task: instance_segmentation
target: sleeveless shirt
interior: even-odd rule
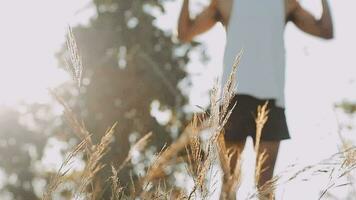
[[[233,0],[233,4],[228,26],[227,27],[227,34],[224,58],[224,65],[222,77],[222,83],[225,83],[228,78],[231,71],[234,59],[239,52],[243,49],[243,53],[240,64],[237,71],[237,93],[250,95],[262,99],[275,99],[277,106],[284,107],[285,62],[284,34],[285,20],[285,5],[284,0]]]

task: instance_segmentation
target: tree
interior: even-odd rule
[[[177,86],[186,77],[185,66],[188,61],[188,54],[191,48],[197,44],[182,45],[174,41],[171,33],[162,31],[154,25],[155,18],[151,12],[157,10],[164,12],[163,1],[155,0],[115,0],[107,1],[93,0],[98,14],[91,19],[89,26],[78,26],[73,29],[83,59],[84,71],[83,83],[79,98],[74,97],[76,109],[84,120],[89,130],[96,138],[100,138],[108,127],[117,121],[116,138],[106,159],[107,164],[119,165],[125,158],[130,148],[130,138],[142,135],[152,131],[154,145],[158,149],[171,139],[172,133],[177,134],[185,117],[182,107],[186,102],[186,98]],[[151,115],[151,106],[154,101],[159,103],[161,110],[169,110],[172,114],[168,123],[160,124],[155,117]],[[129,183],[129,174],[127,170],[123,170],[119,175],[120,181],[124,183]],[[66,54],[64,50],[60,55],[63,60]]]
[[[53,127],[53,117],[47,117],[48,114],[52,116],[51,108],[48,105],[34,104],[32,105],[22,105],[24,111],[20,112],[12,108],[3,106],[0,107],[0,168],[2,173],[3,171],[2,182],[3,186],[0,190],[0,198],[10,197],[11,199],[26,200],[34,200],[39,199],[40,194],[36,193],[35,190],[36,181],[46,181],[46,175],[39,171],[38,167],[42,158],[48,137],[51,132]]]

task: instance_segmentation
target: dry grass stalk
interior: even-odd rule
[[[348,173],[347,174],[347,180],[350,184],[350,196],[356,196],[355,177],[351,172],[353,169],[352,167],[348,169],[351,171]],[[345,164],[348,166],[352,166],[355,162],[356,164],[356,151],[350,151],[352,152],[348,153],[345,155],[344,156],[346,159]],[[351,143],[342,143],[344,144],[343,147],[344,147],[343,150],[352,149],[352,145],[349,144]]]
[[[84,69],[82,64],[82,60],[79,51],[76,41],[75,37],[70,26],[69,25],[66,39],[67,47],[67,48],[69,52],[69,61],[71,62],[67,62],[67,66],[68,68],[71,72],[74,80],[77,84],[77,87],[80,88],[81,86],[83,70]]]
[[[242,54],[242,50],[236,58],[233,65],[231,74],[228,79],[223,88],[221,102],[218,102],[219,91],[217,87],[214,87],[212,92],[211,99],[211,110],[212,112],[209,121],[211,126],[213,130],[213,134],[209,141],[215,148],[219,157],[220,163],[223,173],[223,185],[221,193],[221,199],[235,199],[237,186],[239,185],[240,179],[240,162],[239,157],[235,168],[236,169],[231,169],[231,164],[232,154],[230,150],[226,149],[223,128],[227,122],[232,112],[236,105],[236,103],[231,107],[232,100],[235,94],[236,84],[236,78],[237,68],[239,64]]]
[[[105,166],[100,163],[101,159],[105,154],[108,150],[109,143],[111,142],[114,131],[115,124],[110,128],[102,138],[99,144],[95,146],[92,141],[89,133],[85,127],[83,122],[80,122],[68,104],[58,95],[53,91],[49,91],[52,95],[64,108],[64,114],[68,122],[79,138],[86,141],[86,152],[88,159],[87,164],[83,172],[80,185],[77,193],[76,198],[85,193],[89,184],[93,187],[91,188],[92,194],[91,198],[94,199],[93,193],[95,193],[93,181],[94,176]],[[80,89],[81,85],[83,70],[82,60],[79,51],[72,29],[68,26],[67,41],[67,47],[69,52],[70,62],[68,66],[72,73],[74,81],[76,81],[78,89]],[[86,194],[84,196],[88,197],[90,195]]]
[[[240,63],[241,58],[243,53],[243,49],[237,56],[234,61],[231,72],[228,79],[223,88],[222,94],[221,113],[219,116],[220,116],[222,120],[228,113],[228,112],[232,110],[232,109],[229,108],[229,105],[231,105],[231,101],[235,94],[237,81],[236,79],[237,69]],[[224,126],[226,122],[224,124],[224,121],[219,122]]]
[[[264,126],[266,123],[268,119],[269,110],[267,109],[268,103],[268,101],[265,101],[267,102],[263,105],[261,106],[260,104],[257,108],[257,115],[255,119],[256,127],[256,138],[255,151],[256,153],[259,152],[260,140],[262,135],[262,131]]]
[[[203,199],[207,196],[209,192],[206,183],[207,172],[210,170],[212,162],[211,157],[209,154],[209,146],[207,146],[207,148],[205,152],[207,152],[207,156],[203,154],[204,150],[203,150],[201,145],[202,145],[199,137],[198,134],[194,134],[197,136],[192,137],[190,140],[189,145],[189,149],[188,147],[186,148],[187,156],[188,168],[188,172],[193,179],[194,183],[194,186],[190,193],[188,197],[188,200],[192,198],[194,194],[197,196],[196,192],[198,191]],[[197,116],[194,116],[192,124],[193,127],[198,127],[199,122],[197,121],[199,120]],[[198,129],[194,130],[198,132]]]
[[[104,155],[108,152],[109,148],[109,144],[111,143],[115,128],[117,124],[116,122],[106,133],[101,139],[100,143],[95,146],[93,146],[93,151],[88,154],[88,160],[83,172],[80,185],[77,194],[77,199],[82,195],[84,194],[88,199],[94,199],[94,194],[90,194],[87,190],[88,186],[91,185],[91,191],[95,191],[94,188],[93,180],[94,178],[97,174],[105,165],[101,163],[100,162],[100,161]]]
[[[268,119],[268,115],[269,111],[267,108],[268,104],[268,100],[263,106],[259,105],[257,108],[257,115],[255,119],[256,127],[256,132],[255,151],[257,156],[256,159],[255,178],[255,183],[257,187],[260,177],[260,176],[264,169],[262,169],[263,164],[266,160],[267,159],[266,155],[267,156],[265,151],[260,152],[260,142],[262,134],[263,127],[264,127]]]
[[[178,199],[187,199],[187,197],[185,193],[184,193],[182,189],[172,186],[168,186],[164,180],[160,180],[156,186],[150,185],[153,187],[148,190],[150,191],[144,191],[139,198],[144,200],[148,200],[155,199],[153,200]],[[134,199],[134,196],[133,198],[130,199]]]
[[[210,139],[211,144],[217,144],[217,149],[220,160],[224,173],[230,172],[229,158],[228,157],[222,130],[230,116],[232,111],[235,107],[236,103],[230,108],[231,102],[235,94],[236,82],[236,78],[237,68],[239,64],[242,53],[241,51],[236,58],[230,76],[223,88],[222,94],[221,105],[218,101],[219,91],[218,86],[215,86],[212,91],[211,100],[211,109],[212,113],[209,119],[210,125],[213,129],[213,135]]]
[[[269,200],[274,198],[274,191],[278,185],[286,186],[288,184],[300,177],[305,176],[310,178],[315,175],[322,173],[326,173],[330,172],[333,167],[335,167],[336,163],[329,161],[334,160],[335,154],[334,156],[328,159],[316,164],[306,166],[301,169],[296,171],[297,172],[292,172],[291,173],[292,169],[286,170],[277,175],[276,175],[270,180],[266,182],[261,186],[253,193],[247,198],[250,199],[254,199],[256,198],[264,200]],[[293,168],[297,166],[293,165],[290,167]],[[305,182],[307,179],[302,178]],[[332,165],[332,167],[329,166]]]
[[[52,177],[51,178],[46,190],[43,195],[42,199],[45,200],[50,200],[52,199],[52,195],[61,184],[65,182],[64,180],[70,169],[63,170],[69,166],[67,165],[70,165],[74,158],[76,156],[85,149],[85,148],[87,144],[88,140],[84,140],[76,146],[69,154],[64,160],[61,165],[56,174]]]
[[[230,109],[230,103],[234,95],[235,89],[236,79],[236,75],[237,67],[240,61],[241,53],[236,57],[233,67],[232,72],[229,79],[223,88],[222,95],[222,100],[219,98],[220,94],[219,85],[215,84],[211,94],[211,102],[210,115],[207,120],[202,120],[198,127],[194,122],[187,126],[183,132],[178,139],[167,148],[160,153],[155,161],[147,172],[146,176],[142,180],[146,183],[158,177],[162,174],[163,169],[161,168],[173,157],[187,145],[191,139],[198,136],[202,129],[208,128],[212,129],[213,133],[208,143],[209,151],[213,152],[216,146],[222,146],[222,144],[217,143],[218,139],[221,134],[223,128],[231,114],[232,110],[234,107]],[[201,182],[203,176],[199,177],[199,182]],[[212,155],[213,153],[208,152],[208,155]],[[219,99],[221,100],[221,104],[219,103]],[[221,152],[219,155],[223,155]]]
[[[118,168],[117,171],[118,172],[119,172],[130,162],[135,151],[142,151],[147,145],[149,141],[149,139],[152,135],[152,131],[144,136],[139,140],[131,147],[127,156],[125,159]]]
[[[68,123],[73,130],[77,137],[82,140],[87,140],[88,142],[88,151],[91,151],[90,147],[94,146],[91,137],[90,138],[91,135],[84,125],[84,123],[79,120],[77,116],[72,110],[68,104],[67,104],[63,98],[58,95],[57,94],[55,91],[51,90],[49,90],[50,94],[54,97],[56,101],[62,105],[64,109],[64,115]]]
[[[239,180],[239,169],[235,169],[231,170],[230,167],[231,156],[226,149],[225,142],[223,134],[223,128],[227,122],[236,104],[230,108],[231,102],[235,94],[236,82],[236,77],[237,69],[242,53],[242,51],[236,58],[229,78],[225,84],[220,99],[220,92],[218,84],[215,84],[212,90],[211,96],[211,100],[210,115],[208,121],[209,126],[212,130],[212,135],[208,142],[208,156],[207,161],[214,159],[212,157],[216,151],[225,177],[230,177],[223,180],[228,182],[223,190],[223,196],[230,198],[234,193],[232,192],[238,184]]]
[[[300,177],[308,177],[302,179],[305,181],[310,180],[313,176],[323,174],[329,174],[329,181],[326,186],[321,192],[320,199],[324,197],[332,188],[346,186],[351,183],[345,183],[343,182],[339,184],[340,179],[344,178],[356,168],[356,160],[354,156],[356,155],[356,147],[352,147],[345,150],[337,153],[322,161],[315,164],[306,166],[299,170],[295,172],[291,173],[287,171],[279,175],[274,176],[270,181],[268,181],[262,186],[254,193],[250,195],[248,199],[253,199],[257,197],[264,200],[269,200],[268,195],[271,195],[277,186],[280,185],[286,186],[289,182],[296,181]]]
[[[268,154],[267,156],[266,151],[265,151],[258,153],[256,158],[255,175],[255,181],[256,187],[260,179],[262,173],[266,170],[268,169],[263,169],[262,167],[263,165],[266,161]]]
[[[135,187],[135,183],[132,178],[131,180],[132,184],[134,187],[133,186],[133,191],[131,191],[132,196],[137,196],[137,195],[142,199],[148,199],[150,195],[153,195],[147,189],[151,186],[151,182],[157,179],[159,184],[161,180],[161,178],[165,176],[165,173],[162,165],[156,164],[161,158],[161,156],[166,149],[165,145],[161,150],[161,151],[156,154],[153,162],[149,167],[147,171],[145,176],[141,178],[138,182],[139,187]],[[163,160],[159,161],[162,162],[162,161]]]
[[[234,63],[232,67],[232,71],[228,79],[224,85],[220,96],[220,88],[219,83],[214,84],[211,94],[210,98],[211,102],[210,107],[210,116],[208,120],[209,127],[213,128],[213,136],[211,139],[212,142],[215,142],[217,140],[229,118],[236,104],[231,107],[231,102],[235,94],[236,88],[236,81],[237,83],[236,77],[237,69],[240,62],[243,51],[241,51],[237,56],[234,61]]]
[[[235,158],[237,159],[234,169],[231,169],[231,164],[234,154],[238,154],[238,152],[233,149],[227,149],[226,147],[224,138],[222,134],[219,136],[218,143],[218,152],[221,166],[223,173],[223,186],[221,192],[220,199],[223,200],[231,200],[236,198],[236,193],[241,180],[241,158],[239,157]]]
[[[342,126],[346,126],[348,129],[347,125],[342,125],[337,114],[337,105],[334,109],[335,116],[337,127],[337,131],[339,138],[341,142],[341,146],[340,151],[343,152],[344,162],[346,166],[351,166],[353,162],[354,164],[356,161],[356,152],[352,150],[354,146],[353,142],[345,138],[343,134],[344,127]],[[356,196],[356,188],[354,184],[355,180],[355,176],[350,173],[347,173],[346,176],[347,181],[351,184],[350,189],[349,195],[352,196]],[[329,196],[332,194],[328,193],[327,195]],[[352,151],[347,151],[350,150]]]
[[[183,190],[176,188],[172,189],[170,192],[169,199],[171,199],[184,200],[189,199],[189,198]]]
[[[144,150],[147,145],[149,141],[149,139],[152,135],[152,132],[151,132],[147,134],[140,139],[132,146],[131,147],[127,156],[117,169],[116,170],[112,165],[112,170],[114,169],[117,171],[111,173],[114,175],[117,177],[118,173],[129,164],[135,151],[140,151]],[[133,188],[132,194],[134,194],[136,193],[135,188],[134,189],[135,185],[133,179],[131,179]],[[101,193],[103,193],[108,189],[108,185],[107,185],[103,188]],[[109,178],[113,180],[114,176],[113,176]],[[120,191],[124,190],[122,189],[124,188],[120,188]],[[132,195],[134,196],[136,195]]]
[[[229,174],[229,176],[231,172],[230,165],[230,158],[229,153],[226,147],[224,138],[223,134],[220,134],[218,138],[217,152],[218,152],[220,163],[222,170],[224,174]]]
[[[162,168],[166,163],[170,161],[170,159],[176,155],[180,151],[185,148],[185,147],[189,142],[191,138],[196,136],[200,131],[197,131],[193,124],[189,124],[185,129],[178,139],[168,147],[160,152],[155,161],[149,170],[144,178],[145,182],[150,181],[156,178],[161,176],[162,172]]]
[[[213,129],[213,134],[208,143],[207,149],[208,153],[201,165],[194,169],[196,176],[196,187],[203,191],[204,180],[213,160],[212,153],[217,146],[219,154],[224,159],[225,166],[230,166],[225,163],[230,162],[231,158],[225,147],[224,140],[218,140],[219,137],[223,138],[221,131],[227,120],[231,114],[232,109],[229,108],[230,102],[234,94],[235,76],[238,63],[240,59],[240,54],[236,59],[232,74],[224,87],[221,100],[222,105],[219,104],[219,90],[216,84],[214,88],[212,94],[211,114],[208,120],[199,119],[199,123],[196,123],[198,119],[187,127],[175,143],[160,152],[156,160],[151,166],[143,180],[150,181],[163,171],[162,167],[166,165],[172,158],[190,142],[194,146],[194,150],[191,155],[191,167],[193,160],[197,161],[201,159],[200,150],[197,139],[201,129],[209,127]],[[52,94],[65,109],[65,115],[72,128],[75,130],[79,138],[85,139],[86,150],[88,158],[86,167],[83,172],[82,178],[77,195],[77,199],[83,196],[89,199],[95,199],[95,195],[90,193],[87,189],[91,185],[91,192],[96,192],[94,189],[93,177],[105,166],[99,162],[107,151],[112,136],[115,125],[108,131],[97,146],[93,145],[89,132],[86,129],[63,99],[51,91]],[[70,29],[67,43],[70,49],[73,71],[73,75],[80,88],[81,75],[83,70],[80,58],[73,34]],[[134,149],[142,149],[150,135],[150,133],[134,145]],[[114,199],[119,196],[118,191],[121,191],[118,182],[113,182]],[[235,184],[237,182],[239,169],[230,170],[226,168],[232,176]],[[121,170],[129,161],[131,157],[129,156],[113,174],[112,178],[117,178],[117,172]],[[179,195],[183,198],[184,195]]]
[[[335,187],[339,187],[349,185],[351,185],[351,191],[349,191],[353,194],[356,194],[356,191],[353,186],[354,179],[351,174],[351,173],[356,167],[356,151],[355,147],[352,143],[352,142],[343,137],[342,131],[343,129],[341,124],[337,116],[336,114],[336,116],[336,122],[338,126],[337,132],[341,143],[340,153],[335,155],[340,155],[341,159],[337,157],[337,161],[341,163],[338,167],[333,167],[330,173],[329,177],[329,181],[325,187],[322,191],[319,199],[320,199],[327,195],[329,191],[330,190]],[[339,184],[338,182],[343,178],[347,179],[347,183],[343,183]],[[337,113],[334,109],[335,114]]]
[[[100,163],[100,159],[105,155],[108,150],[109,143],[111,142],[114,131],[114,127],[116,126],[116,123],[110,128],[102,138],[98,145],[94,145],[92,141],[91,136],[87,129],[85,128],[84,123],[80,123],[77,117],[68,104],[58,95],[53,91],[50,90],[50,92],[55,99],[64,107],[64,114],[68,122],[78,137],[84,141],[85,141],[85,150],[87,158],[88,158],[87,163],[83,172],[78,191],[77,191],[76,195],[76,199],[80,198],[81,194],[87,196],[91,194],[86,191],[90,183],[91,185],[91,191],[92,191],[91,195],[94,195],[95,188],[92,181],[95,176],[104,166]],[[95,199],[92,196],[91,199]]]
[[[111,187],[111,191],[112,197],[111,195],[111,200],[120,200],[122,197],[123,193],[123,187],[120,187],[120,185],[118,175],[118,170],[113,166],[111,166],[112,171],[111,169],[113,175],[110,178],[112,183]]]
[[[64,110],[64,115],[66,118],[71,127],[74,131],[77,136],[82,140],[86,139],[87,141],[88,139],[88,144],[90,147],[94,146],[90,136],[89,132],[84,125],[83,121],[79,120],[75,113],[74,113],[70,107],[63,98],[58,95],[57,94],[54,90],[49,90],[50,93],[56,100],[58,102],[63,106]],[[68,65],[72,72],[73,79],[77,82],[78,88],[80,88],[83,71],[83,67],[81,58],[78,47],[77,48],[76,40],[72,31],[71,27],[68,27],[67,40],[67,46],[70,56],[71,65]],[[89,151],[92,149],[88,148],[87,150]]]
[[[218,82],[216,82],[213,87],[210,96],[210,115],[208,119],[208,121],[209,127],[214,128],[219,128],[220,120],[220,107],[219,102],[220,98],[219,97],[220,93],[219,86]],[[216,131],[217,130],[213,130],[215,134]]]
[[[273,178],[262,185],[262,186],[258,188],[256,192],[249,196],[247,199],[255,199],[257,196],[257,199],[262,200],[273,200],[275,199],[274,192],[277,186],[280,179],[280,176],[274,176]]]
[[[70,64],[67,64],[67,66],[70,70],[72,73],[73,79],[77,84],[79,90],[81,86],[81,84],[82,76],[84,68],[82,64],[82,60],[77,45],[75,37],[70,26],[69,25],[66,39],[67,47],[69,54],[70,60]],[[64,114],[72,128],[76,133],[80,139],[88,138],[89,134],[90,135],[86,128],[84,127],[84,123],[79,120],[70,107],[64,100],[63,98],[62,98],[53,91],[50,91],[53,97],[63,106],[64,110]],[[92,140],[88,145],[93,146]]]
[[[240,56],[236,59],[232,74],[224,87],[221,100],[219,100],[219,90],[217,86],[214,87],[211,97],[211,114],[208,119],[195,117],[192,123],[186,128],[177,141],[163,150],[158,154],[157,159],[151,166],[141,183],[145,188],[151,180],[162,175],[164,166],[167,166],[174,156],[188,144],[193,148],[188,154],[188,161],[189,171],[195,181],[195,187],[188,196],[183,191],[171,189],[167,194],[168,189],[159,185],[153,192],[141,195],[142,199],[180,199],[192,199],[194,191],[199,190],[204,194],[207,190],[204,181],[214,159],[213,156],[215,152],[218,154],[224,175],[224,180],[225,186],[222,191],[222,195],[223,199],[235,199],[235,191],[240,182],[240,164],[235,164],[235,169],[231,169],[230,163],[234,152],[226,148],[222,130],[232,110],[229,106],[234,93],[235,75]],[[60,184],[62,184],[68,171],[61,172],[80,151],[87,150],[88,161],[83,173],[80,188],[76,198],[83,196],[89,199],[95,199],[95,194],[93,178],[104,166],[100,161],[107,151],[113,132],[115,125],[108,131],[97,146],[93,145],[89,132],[86,129],[63,99],[51,91],[52,94],[65,109],[65,115],[68,121],[76,132],[79,138],[84,139],[65,160],[55,176],[51,180],[43,197],[44,200],[50,200],[53,194]],[[336,184],[336,180],[342,178],[356,168],[356,149],[353,147],[347,149],[340,153],[336,154],[327,161],[314,165],[308,166],[297,172],[287,179],[284,183],[294,180],[301,174],[312,171],[312,174],[317,173],[327,173],[331,172],[330,178],[330,182],[322,193],[321,198],[333,187],[344,186]],[[118,172],[130,162],[133,151],[142,150],[146,145],[151,134],[148,134],[142,138],[132,147],[128,156],[118,169],[112,168],[112,200],[123,198],[123,189],[120,185],[118,178]],[[265,200],[269,200],[276,187],[281,180],[281,176],[276,176],[259,188],[256,192],[247,199],[257,198]],[[258,112],[256,120],[256,140],[255,151],[259,154],[259,145],[263,127],[268,119],[267,103],[258,107]],[[199,134],[202,128],[212,127],[213,133],[207,144],[207,156],[203,157],[199,138]],[[266,158],[263,151],[256,160],[256,185],[262,170],[262,164]],[[141,194],[134,191],[132,199],[136,197],[136,194]],[[76,78],[79,88],[81,82]],[[86,189],[91,186],[91,193]]]
[[[327,192],[333,188],[349,185],[351,184],[351,182],[345,183],[339,183],[340,179],[344,178],[346,179],[350,179],[349,175],[352,171],[356,169],[356,148],[352,147],[347,149],[346,149],[340,153],[340,156],[342,156],[342,161],[338,167],[332,168],[331,173],[330,171],[329,181],[325,188],[323,189],[319,198],[320,199],[324,197]]]

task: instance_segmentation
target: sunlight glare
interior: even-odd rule
[[[37,1],[9,0],[4,2],[0,8],[0,24],[2,25],[0,37],[0,72],[0,104],[13,105],[22,101],[31,103],[49,101],[49,96],[47,90],[69,79],[67,74],[64,70],[59,69],[55,53],[59,51],[64,42],[65,31],[68,24],[83,22],[92,14],[84,12],[76,15],[75,12],[88,5],[88,0],[72,1],[67,0],[55,1],[35,0]]]

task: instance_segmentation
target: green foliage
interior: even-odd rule
[[[352,102],[345,101],[337,105],[337,107],[342,109],[345,113],[350,114],[352,114],[356,112],[356,103]]]

